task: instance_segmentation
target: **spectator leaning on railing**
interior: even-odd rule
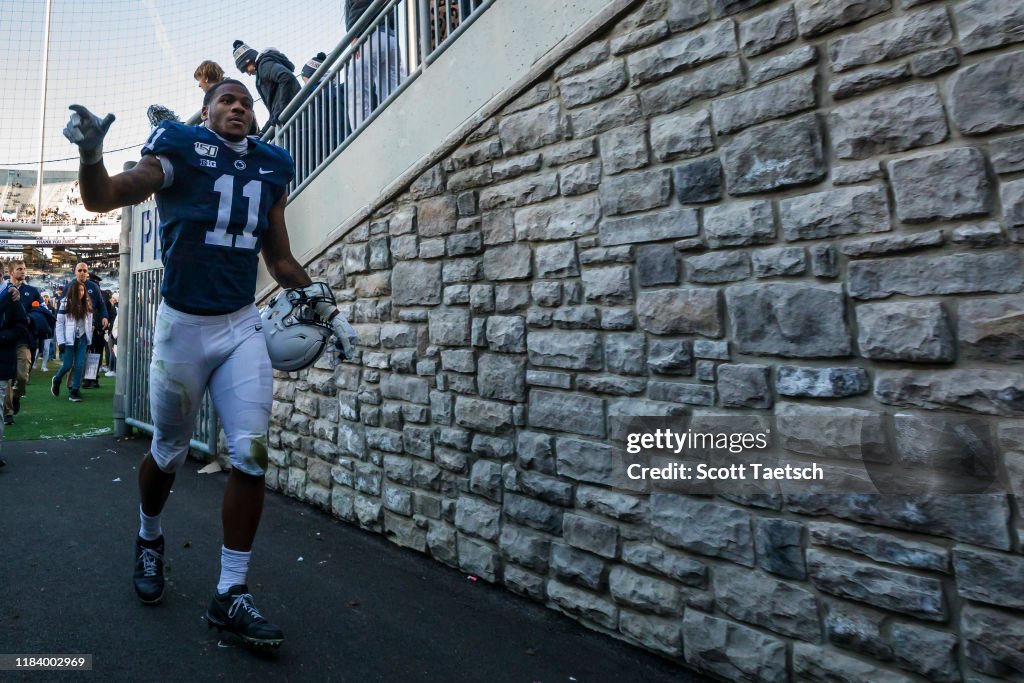
[[[260,53],[240,40],[235,40],[233,44],[233,57],[237,67],[242,72],[249,75],[255,74],[257,91],[270,113],[270,117],[265,128],[280,123],[279,116],[301,88],[300,84],[294,74],[295,66],[284,54],[273,48],[269,48]]]

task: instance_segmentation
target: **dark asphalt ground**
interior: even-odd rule
[[[582,627],[566,617],[498,587],[468,580],[465,574],[269,491],[248,581],[258,607],[285,630],[286,642],[274,656],[254,653],[226,636],[222,642],[202,619],[219,574],[220,502],[227,478],[225,473],[198,475],[199,463],[189,460],[180,472],[162,522],[167,540],[168,588],[161,606],[141,606],[131,589],[132,545],[138,529],[136,468],[149,443],[147,437],[119,442],[108,436],[82,440],[9,442],[2,446],[8,465],[0,470],[0,654],[93,654],[93,672],[0,672],[0,681],[216,681],[227,680],[336,681],[453,681],[572,682],[605,681],[684,682],[706,680],[658,657]]]

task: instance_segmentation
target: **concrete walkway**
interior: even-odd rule
[[[202,618],[219,573],[220,501],[227,478],[224,473],[201,475],[198,463],[190,460],[179,474],[163,520],[168,546],[168,587],[162,606],[146,607],[137,602],[131,587],[132,545],[138,527],[136,468],[149,443],[146,438],[124,441],[103,437],[71,441],[7,442],[2,449],[8,465],[0,470],[0,654],[93,654],[93,672],[0,672],[0,681],[191,681],[244,680],[322,681],[561,681],[672,681],[676,683],[706,680],[655,656],[586,629],[555,612],[496,587],[470,580],[462,573],[277,494],[269,494],[248,582],[259,608],[283,628],[287,641],[276,655],[258,655],[209,630]]]

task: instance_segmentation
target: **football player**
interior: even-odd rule
[[[283,641],[282,630],[260,614],[246,585],[251,550],[263,508],[267,462],[267,433],[272,400],[272,370],[259,314],[254,304],[258,257],[261,253],[269,273],[283,288],[320,291],[291,253],[285,221],[286,187],[295,170],[288,151],[246,135],[254,119],[252,97],[244,84],[230,79],[215,84],[204,93],[201,126],[165,121],[154,129],[142,149],[142,159],[133,169],[110,177],[102,161],[102,141],[115,117],[112,113],[101,119],[77,104],[63,134],[80,149],[80,187],[85,208],[100,213],[139,203],[155,192],[159,213],[164,269],[150,372],[150,404],[155,427],[151,447],[139,468],[140,532],[135,544],[134,588],[143,603],[157,604],[164,594],[164,541],[160,517],[179,466],[185,459],[204,391],[208,388],[226,434],[232,466],[222,505],[223,538],[220,579],[206,615],[209,626],[235,633],[251,646],[278,647]],[[356,333],[332,304],[321,304],[317,313],[331,325],[340,354],[351,358]]]

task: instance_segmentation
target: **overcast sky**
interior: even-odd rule
[[[166,105],[184,119],[200,109],[202,94],[192,76],[202,59],[218,61],[228,76],[245,81],[256,97],[254,77],[242,76],[232,61],[232,42],[239,38],[258,50],[273,46],[288,55],[298,71],[315,52],[330,52],[345,34],[340,0],[52,0],[46,110],[45,160],[55,160],[46,169],[77,169],[77,149],[61,136],[72,102],[85,105],[100,116],[112,111],[118,117],[105,142],[108,169],[119,169],[123,161],[139,159],[139,148],[151,130],[145,112],[150,104]],[[39,157],[39,133],[45,0],[0,0],[0,111],[0,168],[34,169]],[[257,105],[257,120],[261,125],[267,120],[266,110]]]

